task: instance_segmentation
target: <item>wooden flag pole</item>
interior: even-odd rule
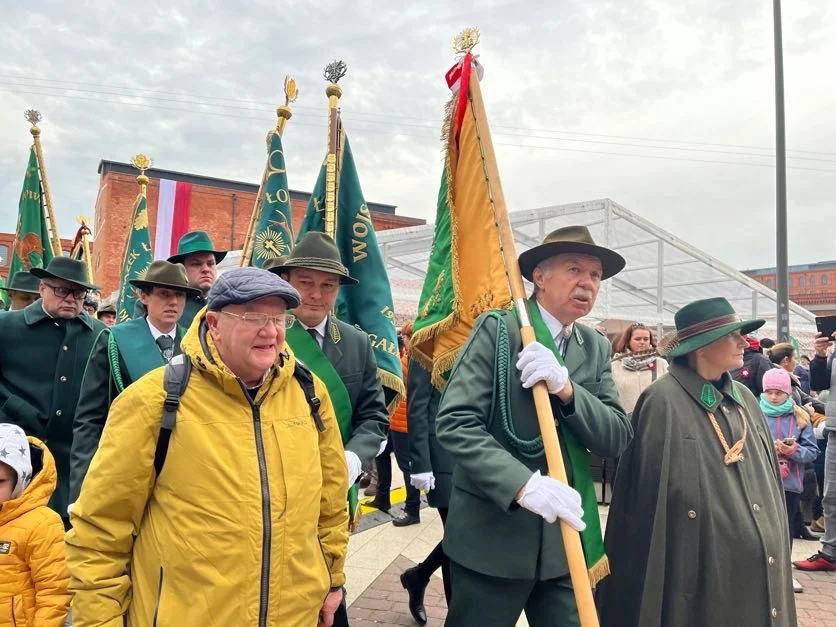
[[[478,78],[475,72],[470,72],[470,98],[482,154],[484,172],[493,208],[512,297],[520,322],[523,347],[536,340],[527,307],[527,299],[517,257],[516,247],[505,201]],[[561,519],[560,526],[572,584],[582,627],[595,627],[599,625],[586,563],[579,533]],[[540,381],[532,389],[550,476],[564,483],[568,482],[549,396],[546,384]],[[460,52],[469,52],[478,42],[478,29],[469,29],[455,39]]]
[[[268,153],[268,159],[260,183],[250,219],[239,265],[243,267],[249,266],[251,262],[256,228],[263,198],[264,189],[270,170],[270,153],[269,155],[271,133],[277,132],[281,137],[288,121],[292,116],[292,111],[289,105],[297,99],[298,91],[295,80],[292,76],[286,76],[284,86],[286,100],[284,105],[280,105],[277,109],[277,122],[275,130],[268,133],[266,141]]]
[[[328,153],[326,159],[325,231],[332,239],[336,239],[339,174],[340,126],[339,100],[343,92],[337,83],[346,73],[347,67],[344,62],[335,60],[325,68],[324,75],[329,82],[326,91],[329,101]]]
[[[33,109],[25,111],[25,116],[31,125],[30,132],[32,136],[41,175],[41,180],[43,188],[45,204],[47,209],[47,217],[49,224],[51,239],[51,245],[54,258],[63,254],[54,211],[50,189],[40,139],[41,130],[38,125],[42,118],[41,112]]]

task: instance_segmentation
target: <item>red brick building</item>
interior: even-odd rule
[[[4,280],[8,281],[8,277],[14,243],[15,233],[0,233],[0,275]],[[61,245],[65,256],[68,256],[71,252],[73,241],[72,239],[61,239]]]
[[[160,179],[189,182],[193,184],[189,230],[199,229],[208,231],[215,245],[221,249],[238,250],[243,246],[259,185],[165,170],[151,169],[145,172],[150,181],[146,191],[151,242],[154,242]],[[94,240],[92,248],[93,266],[96,283],[103,287],[103,295],[118,289],[122,261],[131,219],[131,211],[139,189],[136,179],[138,171],[130,164],[102,160],[99,165],[100,183],[93,226]],[[426,220],[396,215],[396,206],[368,202],[376,231],[425,224]],[[294,226],[301,225],[311,193],[290,190]]]
[[[836,260],[812,264],[791,266],[788,268],[789,282],[789,296],[792,301],[819,316],[836,315]],[[765,269],[745,270],[742,272],[771,289],[776,289],[776,272],[774,267]]]

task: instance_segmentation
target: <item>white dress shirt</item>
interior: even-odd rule
[[[544,308],[539,302],[537,302],[542,318],[556,344],[561,355],[565,355],[568,340],[572,333],[573,329],[573,323],[569,325],[564,325]]]
[[[173,341],[176,340],[176,336],[177,326],[175,325],[173,329],[169,332],[165,333],[156,328],[150,321],[146,315],[146,321],[148,325],[153,338],[156,343],[157,338],[163,335],[169,336]]]

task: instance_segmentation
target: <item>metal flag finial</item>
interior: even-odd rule
[[[43,116],[38,110],[34,109],[27,109],[24,114],[26,120],[30,122],[34,126],[41,122]]]
[[[347,72],[347,67],[346,63],[340,60],[334,60],[325,67],[324,74],[324,78],[331,83],[336,84],[344,77]]]
[[[455,52],[462,54],[468,53],[480,43],[480,30],[476,27],[468,27],[453,38],[453,45]]]
[[[297,84],[294,77],[287,75],[284,82],[284,90],[286,99],[285,102],[285,106],[288,106],[290,103],[295,102],[298,96],[298,91]]]
[[[137,182],[142,186],[149,184],[149,178],[145,175],[145,171],[150,168],[152,164],[152,160],[144,154],[140,153],[132,158],[131,162],[136,168],[140,170],[140,174],[137,178]]]

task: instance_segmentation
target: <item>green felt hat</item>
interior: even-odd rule
[[[201,252],[209,252],[213,254],[217,263],[224,259],[228,251],[217,251],[207,232],[203,231],[192,231],[183,235],[179,240],[176,254],[168,258],[168,261],[172,263],[183,263],[185,257],[190,254]]]
[[[11,279],[8,286],[0,287],[3,291],[15,291],[19,292],[39,295],[39,287],[40,279],[32,274],[28,271],[18,271]]]
[[[97,312],[97,318],[101,314],[106,313],[110,313],[116,315],[117,313],[116,308],[114,303],[110,303],[99,308]]]
[[[65,280],[79,285],[89,290],[101,290],[99,286],[90,283],[87,274],[87,266],[83,261],[72,259],[68,257],[59,256],[52,259],[49,263],[46,269],[38,268],[32,268],[29,272],[40,279],[49,278],[55,278]]]
[[[610,278],[622,270],[626,263],[623,257],[614,251],[604,247],[596,245],[587,227],[583,226],[568,226],[554,231],[548,234],[541,245],[532,248],[520,254],[518,260],[521,273],[528,280],[533,282],[533,271],[540,262],[558,254],[577,253],[588,255],[598,258],[602,265],[602,279]]]
[[[161,287],[184,292],[188,295],[197,295],[202,293],[200,290],[189,286],[184,266],[178,263],[173,263],[163,260],[156,260],[151,263],[143,278],[130,280],[129,284],[137,288],[146,288]]]
[[[354,285],[360,282],[350,276],[347,268],[343,265],[339,251],[333,239],[321,232],[308,232],[297,244],[282,265],[270,268],[269,271],[279,275],[290,271],[295,268],[303,268],[321,271],[338,275],[342,284]]]
[[[263,264],[261,269],[268,270],[273,268],[282,266],[288,258],[286,254],[278,257],[272,258],[268,258]]]
[[[740,318],[726,299],[721,296],[692,302],[679,309],[675,315],[676,334],[671,336],[666,342],[660,342],[659,350],[665,357],[673,358],[689,354],[718,340],[724,336],[738,330],[745,335],[765,325],[765,319],[744,320]]]

